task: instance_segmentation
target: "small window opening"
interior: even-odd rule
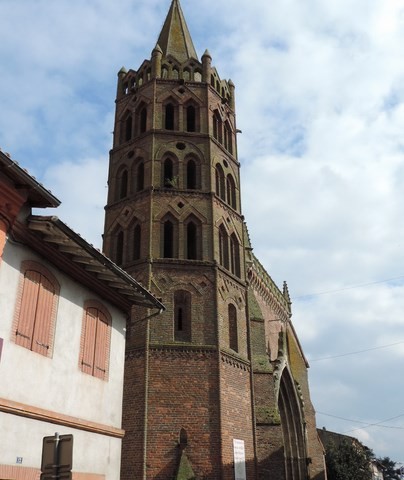
[[[189,342],[191,339],[191,295],[188,291],[180,290],[174,293],[174,337],[175,341],[182,341]]]
[[[168,220],[164,223],[164,236],[163,257],[166,258],[174,258],[174,227],[172,222]]]
[[[144,163],[142,162],[138,165],[137,170],[137,177],[136,190],[139,191],[143,190],[144,188]]]
[[[174,130],[174,108],[173,104],[170,103],[166,105],[165,110],[165,129],[170,130]]]
[[[186,110],[187,122],[187,131],[190,132],[195,132],[196,130],[196,110],[194,106],[193,105],[189,105]]]
[[[187,184],[187,189],[196,189],[197,187],[197,173],[196,164],[194,160],[190,159],[187,164],[187,179],[186,186]]]
[[[173,161],[169,158],[167,158],[164,162],[164,170],[163,174],[164,178],[164,186],[169,188],[173,188],[174,174]]]
[[[125,141],[129,141],[132,137],[132,132],[133,122],[132,117],[133,116],[129,115],[126,120],[125,123]]]
[[[197,259],[197,227],[193,222],[189,222],[187,226],[187,259],[191,259],[193,260]]]
[[[147,124],[147,110],[145,106],[141,111],[140,114],[140,133],[142,133],[146,132]]]
[[[133,254],[133,260],[139,260],[141,255],[141,229],[140,225],[136,225],[134,229],[134,242],[133,249],[134,247]]]
[[[237,326],[238,328],[237,321],[237,313],[236,309],[234,305],[230,304],[228,307],[229,333],[229,347],[236,352],[238,352],[238,335]]]
[[[123,255],[124,239],[124,235],[123,231],[120,231],[117,236],[116,239],[116,264],[119,265],[119,266],[123,264]]]
[[[128,182],[128,174],[127,170],[124,170],[121,175],[120,183],[119,198],[120,199],[122,199],[126,197],[127,196]]]

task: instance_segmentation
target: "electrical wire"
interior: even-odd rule
[[[359,354],[375,350],[383,349],[402,344],[404,344],[404,341],[400,341],[395,343],[374,347],[372,347],[367,349],[340,354],[314,359],[309,359],[309,363],[316,362],[331,359],[343,357],[353,355]]]
[[[404,414],[403,414],[375,423],[369,424],[369,422],[366,422],[358,420],[350,419],[318,411],[316,411],[316,414],[318,414],[338,419],[350,422],[357,423],[364,425],[366,426],[362,427],[359,427],[353,430],[349,430],[349,432],[359,430],[363,428],[368,428],[372,426],[377,426],[385,428],[393,429],[404,430],[404,427],[395,426],[383,425],[382,424],[382,423],[396,419],[404,416]]]
[[[404,276],[400,276],[387,279],[371,282],[343,287],[338,289],[333,289],[315,293],[309,294],[300,295],[292,298],[292,301],[305,299],[313,297],[325,295],[329,294],[338,293],[344,291],[363,287],[372,286],[378,284],[385,283],[396,280],[404,279]]]

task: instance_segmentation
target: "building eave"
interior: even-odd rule
[[[141,285],[132,277],[86,241],[55,216],[32,216],[28,217],[26,227],[16,223],[13,229],[16,236],[30,246],[39,253],[45,256],[51,255],[53,263],[83,284],[91,288],[103,297],[109,300],[122,310],[128,311],[134,305],[162,311],[166,308],[154,295]]]

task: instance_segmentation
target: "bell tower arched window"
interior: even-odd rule
[[[118,172],[116,182],[116,199],[119,200],[123,199],[123,198],[127,197],[128,193],[128,172],[126,168],[121,168]]]
[[[226,200],[225,183],[225,178],[223,169],[219,163],[218,165],[217,163],[215,172],[216,188],[216,193],[222,200]]]
[[[233,150],[232,145],[232,134],[230,126],[228,122],[225,122],[224,127],[224,146],[232,155]]]
[[[238,336],[237,313],[236,308],[233,304],[229,304],[228,309],[228,313],[229,335],[229,347],[236,352],[238,352]]]
[[[147,126],[147,108],[145,107],[143,107],[140,112],[140,133],[142,133],[146,132]]]
[[[213,115],[213,135],[215,139],[222,143],[222,121],[220,115],[216,110]]]
[[[174,258],[174,227],[173,223],[169,220],[164,221],[163,230],[163,236],[164,234],[163,243],[164,241],[163,250],[163,257],[166,258]]]
[[[197,187],[197,166],[195,160],[191,159],[189,159],[186,166],[186,188],[189,189],[196,189]]]
[[[230,269],[233,274],[239,277],[240,277],[240,250],[239,243],[237,239],[237,236],[233,233],[230,238]]]
[[[133,260],[139,260],[141,256],[141,227],[138,223],[134,228],[133,233]]]
[[[117,235],[116,237],[115,254],[115,263],[120,266],[123,264],[123,260],[124,242],[124,233],[121,229]]]
[[[173,188],[175,185],[175,181],[174,183],[175,178],[174,171],[174,164],[172,159],[167,157],[164,161],[163,166],[163,183],[164,187],[169,188]]]
[[[220,263],[224,268],[229,269],[229,240],[228,235],[224,226],[222,224],[219,228],[219,247]]]
[[[196,110],[194,106],[193,105],[189,105],[186,109],[186,128],[188,132],[195,132],[196,130]]]
[[[136,191],[140,191],[144,189],[144,163],[142,160],[138,165],[136,171]]]
[[[180,341],[187,342],[191,341],[191,294],[187,291],[183,290],[179,290],[174,293],[174,337],[175,341]]]
[[[124,137],[123,139],[125,142],[131,140],[132,136],[133,128],[133,119],[131,114],[129,114],[126,119],[124,125]]]
[[[175,118],[175,109],[173,104],[172,103],[168,103],[165,107],[165,129],[168,130],[174,130]]]
[[[231,174],[228,174],[227,177],[226,181],[227,193],[227,203],[234,209],[236,209],[236,192],[235,183],[233,178]]]

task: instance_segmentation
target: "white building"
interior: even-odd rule
[[[7,156],[0,151],[0,479],[35,480],[39,478],[43,437],[58,434],[73,434],[73,480],[118,480],[120,471],[121,441],[124,434],[121,425],[126,320],[133,305],[140,305],[152,313],[162,309],[162,304],[132,278],[84,240],[56,217],[33,216],[31,211],[33,207],[57,207],[61,202]]]

